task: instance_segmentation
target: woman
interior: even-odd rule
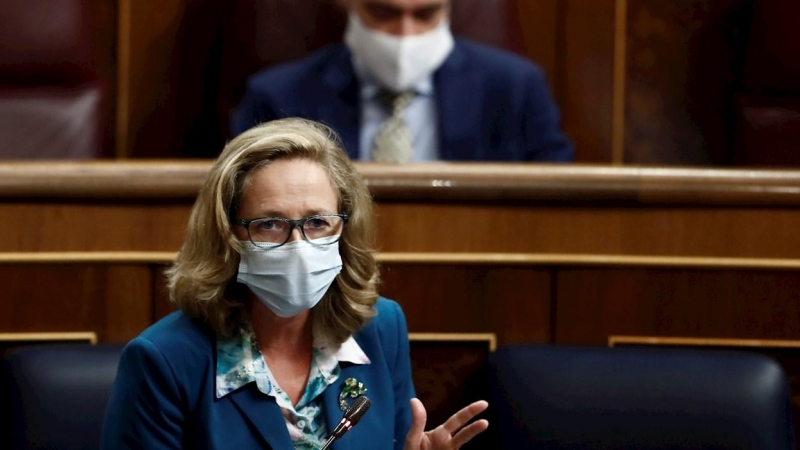
[[[414,396],[405,319],[399,305],[377,295],[378,272],[373,252],[372,205],[368,189],[329,129],[310,121],[289,119],[267,123],[247,131],[229,143],[214,164],[191,213],[184,244],[168,274],[170,296],[181,310],[164,318],[129,343],[124,350],[106,416],[102,448],[319,449],[354,398],[364,393],[373,404],[360,423],[333,445],[354,449],[456,449],[489,426],[484,419],[465,425],[488,406],[479,401],[459,411],[443,425],[424,433],[426,410]]]

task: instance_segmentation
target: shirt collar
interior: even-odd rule
[[[250,327],[246,326],[241,329],[239,333],[230,338],[218,339],[216,347],[217,356],[216,375],[216,397],[221,398],[249,383],[255,382],[261,392],[272,396],[273,388],[268,369],[255,340],[255,335]],[[351,335],[347,340],[338,347],[321,342],[316,337],[313,346],[313,361],[325,379],[332,383],[338,376],[339,363],[344,362],[361,365],[370,364],[370,360]]]
[[[363,64],[354,55],[352,58],[355,73],[360,82],[360,99],[363,101],[370,101],[375,99],[384,88],[366,69]],[[412,86],[413,91],[420,96],[431,96],[434,90],[433,83],[433,76],[430,74],[419,81]]]

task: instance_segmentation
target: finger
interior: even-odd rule
[[[427,418],[427,414],[423,404],[418,398],[412,398],[410,401],[410,405],[412,420],[411,426],[407,435],[406,441],[407,445],[411,443],[418,448],[420,442],[425,428]]]
[[[452,435],[454,433],[462,427],[477,415],[484,411],[488,407],[488,403],[485,401],[477,401],[462,409],[452,416],[442,425],[445,430]]]
[[[459,431],[453,438],[452,442],[453,448],[457,449],[464,445],[476,436],[487,429],[489,425],[488,420],[482,419],[470,424]]]

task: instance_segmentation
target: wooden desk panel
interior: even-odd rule
[[[557,314],[555,342],[560,344],[605,345],[610,335],[626,335],[664,337],[679,336],[717,338],[800,340],[800,270],[761,269],[751,270],[690,269],[684,268],[602,268],[572,268],[560,270],[558,275]]]
[[[532,265],[510,265],[494,263],[469,264],[444,262],[433,264],[420,261],[416,262],[381,262],[381,294],[398,302],[402,307],[406,316],[409,331],[413,333],[495,333],[499,344],[528,343],[544,343],[552,341],[551,321],[553,294],[551,282],[554,276],[549,268]],[[154,274],[157,281],[154,293],[154,308],[157,317],[162,317],[175,309],[169,301],[162,269],[157,269]]]
[[[636,266],[600,261],[505,261],[488,259],[463,263],[454,253],[452,261],[429,262],[381,254],[383,284],[380,292],[403,305],[411,333],[495,333],[499,345],[519,343],[546,343],[604,345],[609,335],[682,336],[720,338],[800,340],[800,265],[777,268],[758,266],[733,268],[695,267],[644,261]],[[163,271],[170,258],[155,253],[149,260],[142,255],[127,261],[98,257],[84,261],[74,258],[43,263],[38,260],[8,260],[0,264],[0,332],[49,331],[97,331],[102,341],[125,342],[156,320],[174,310],[166,294]]]
[[[794,258],[800,256],[800,209],[787,209],[664,207],[555,206],[544,204],[475,204],[395,203],[381,202],[378,207],[379,239],[381,250],[387,252],[461,252],[538,253],[584,255],[641,255],[654,256]]]
[[[384,293],[407,306],[412,331],[496,332],[500,343],[555,341],[604,344],[607,332],[647,334],[653,332],[713,335],[795,337],[797,328],[792,309],[800,249],[800,171],[702,170],[568,165],[438,163],[413,165],[357,164],[377,199],[378,244],[382,255],[403,256],[384,261]],[[100,252],[100,261],[111,252],[177,252],[192,203],[208,169],[210,161],[133,162],[2,163],[0,171],[0,255],[53,252]],[[717,312],[702,295],[729,295],[738,309],[724,303]],[[170,308],[162,299],[147,306],[151,318],[159,317]],[[60,285],[81,284],[79,277],[56,271]],[[160,299],[158,274],[152,272],[154,291],[147,295]],[[122,328],[115,338],[127,337],[132,328]],[[671,294],[671,299],[668,308],[657,300]],[[619,317],[627,317],[631,324],[618,327]],[[65,314],[81,324],[82,316]],[[117,265],[131,263],[112,256]],[[34,276],[49,279],[47,270]],[[145,256],[134,264],[150,264]]]
[[[378,247],[385,252],[430,252],[556,254],[712,257],[797,258],[800,252],[800,209],[712,208],[635,208],[587,207],[514,204],[502,205],[480,204],[432,204],[383,201],[377,207]],[[42,201],[0,203],[0,252],[99,251],[178,251],[192,203],[184,200],[174,204],[132,202],[106,203]]]
[[[0,233],[4,238],[0,240],[0,252],[52,252],[155,251],[177,251],[181,244],[193,201],[181,201],[176,204],[160,204],[154,201],[148,203],[121,201],[116,202],[94,201],[50,200],[0,203]]]
[[[10,263],[0,262],[0,333],[40,332],[63,332],[88,331],[96,333],[99,341],[124,343],[134,337],[153,322],[153,285],[152,266],[147,264],[127,263],[123,264],[99,262],[87,263]]]
[[[545,343],[551,341],[552,272],[546,267],[532,266],[511,266],[500,264],[481,264],[467,265],[455,263],[434,264],[418,263],[384,263],[382,265],[382,294],[399,302],[407,315],[409,330],[416,332],[496,333],[501,344],[526,343]]]
[[[357,165],[378,200],[379,250],[386,252],[474,252],[538,254],[780,258],[800,258],[800,171],[699,170],[563,165],[442,163],[399,166],[361,164]],[[0,234],[0,251],[178,251],[192,202],[209,168],[209,161],[179,162],[4,163],[0,165]]]

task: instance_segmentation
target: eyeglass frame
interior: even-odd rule
[[[234,224],[243,227],[247,232],[249,241],[257,247],[268,250],[274,249],[282,246],[289,242],[293,231],[296,227],[300,230],[302,238],[311,245],[320,247],[333,244],[339,241],[344,233],[345,226],[348,222],[349,218],[349,214],[339,213],[334,214],[316,214],[300,219],[295,220],[282,217],[262,217],[247,219],[233,219]],[[278,220],[289,223],[290,227],[284,242],[273,246],[265,247],[256,243],[251,236],[249,227],[251,223],[260,220]],[[322,244],[315,244],[306,236],[304,228],[305,223],[309,220],[323,217],[338,217],[342,219],[342,231],[336,240]]]

